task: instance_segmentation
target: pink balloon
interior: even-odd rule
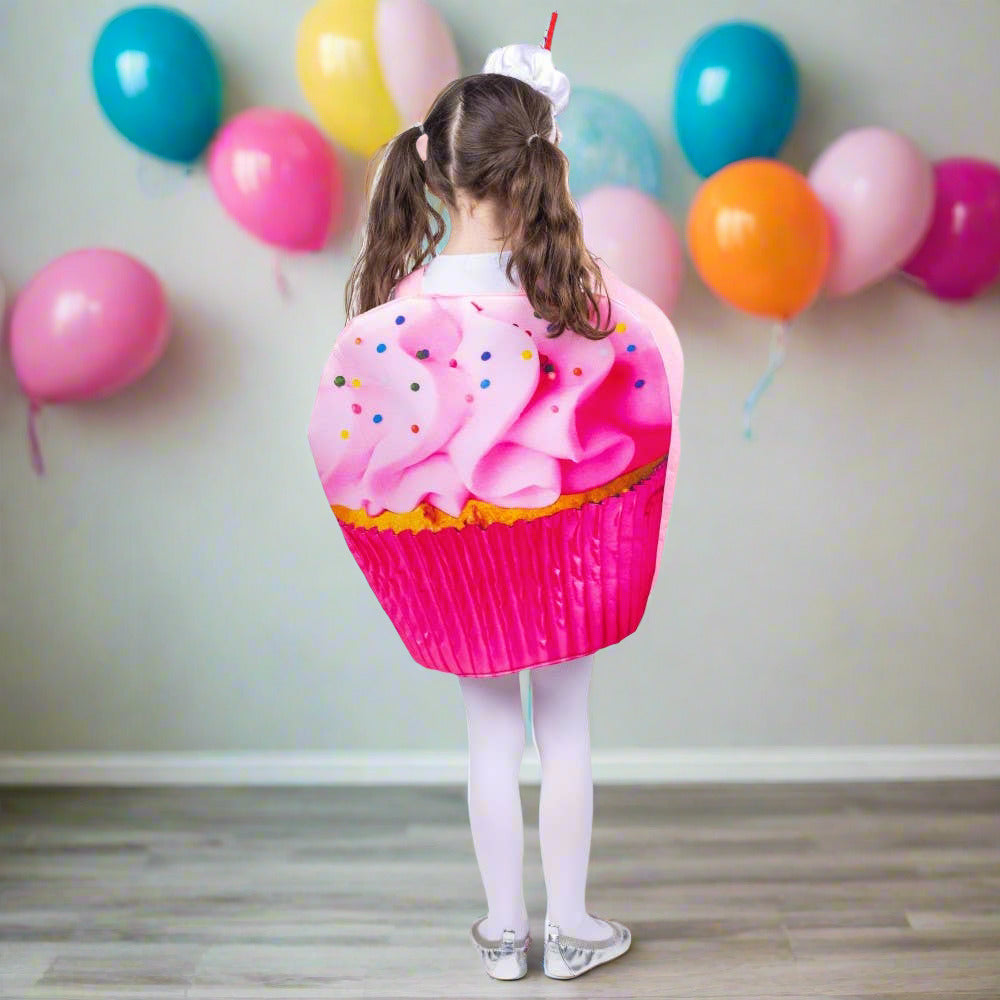
[[[653,301],[669,316],[675,307],[684,272],[682,243],[669,216],[654,198],[642,191],[624,186],[606,186],[595,189],[584,196],[579,203],[586,246],[596,256],[602,258],[621,279]]]
[[[461,75],[459,61],[450,30],[438,11],[425,0],[379,0],[375,10],[374,38],[379,65],[384,82],[393,104],[406,124],[421,119],[443,87]]]
[[[164,291],[156,275],[141,262],[121,252],[105,249],[84,249],[61,256],[42,269],[16,297],[11,317],[10,345],[14,371],[24,392],[34,404],[80,401],[108,396],[144,375],[162,355],[169,337],[170,314]]]
[[[210,148],[208,167],[212,184],[223,207],[244,228],[268,244],[291,251],[315,251],[322,248],[341,209],[343,184],[340,170],[332,149],[314,125],[295,113],[267,108],[252,108],[237,115],[223,126]]]
[[[936,193],[932,224],[923,242],[902,270],[924,284],[929,292],[942,299],[957,300],[974,297],[1000,277],[1000,167],[990,162],[969,158],[953,158],[934,164]]]
[[[809,182],[829,216],[834,245],[825,290],[833,296],[849,295],[889,275],[914,252],[930,226],[934,201],[933,169],[920,150],[909,138],[879,127],[853,129],[839,138],[819,157],[809,174]]]

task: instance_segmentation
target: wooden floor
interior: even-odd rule
[[[483,908],[462,788],[103,789],[0,789],[0,996],[7,998],[365,998],[651,997],[666,998],[826,998],[996,1000],[1000,997],[1000,782],[598,788],[589,909],[629,923],[635,940],[629,955],[572,982],[545,979],[536,947],[527,979],[507,985],[487,979],[466,933]],[[545,907],[537,844],[537,789],[525,788],[527,894],[534,931],[539,935]]]

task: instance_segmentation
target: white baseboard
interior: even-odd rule
[[[404,785],[464,784],[468,772],[464,751],[384,752],[186,753],[0,753],[0,785]],[[897,746],[652,749],[597,750],[592,756],[595,781],[608,784],[651,783],[814,782],[1000,778],[1000,745]],[[528,748],[521,776],[526,783],[538,783],[540,774],[536,751]]]

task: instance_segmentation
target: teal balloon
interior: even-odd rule
[[[663,165],[660,149],[644,120],[630,104],[615,95],[585,87],[575,87],[568,105],[558,116],[558,126],[562,134],[559,144],[569,161],[569,178],[571,193],[579,198],[596,188],[607,185],[622,185],[639,189],[658,199],[663,193],[662,173]]]
[[[798,109],[798,73],[794,62],[783,41],[770,31],[751,23],[733,22],[711,28],[695,40],[682,59],[678,70],[674,98],[674,117],[679,142],[690,164],[704,178],[730,163],[754,157],[775,158],[792,129]]]
[[[161,6],[141,6],[122,11],[105,25],[95,45],[92,62],[92,77],[97,99],[108,120],[124,137],[143,150],[169,161],[191,163],[199,157],[220,125],[222,110],[222,77],[208,39],[195,22],[181,12]]]

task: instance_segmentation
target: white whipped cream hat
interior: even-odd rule
[[[571,90],[568,78],[554,67],[550,48],[552,35],[557,15],[553,13],[546,38],[543,44],[512,44],[494,49],[487,58],[483,67],[482,73],[497,73],[515,77],[527,83],[548,97],[553,104],[553,116],[561,113],[568,104]]]

